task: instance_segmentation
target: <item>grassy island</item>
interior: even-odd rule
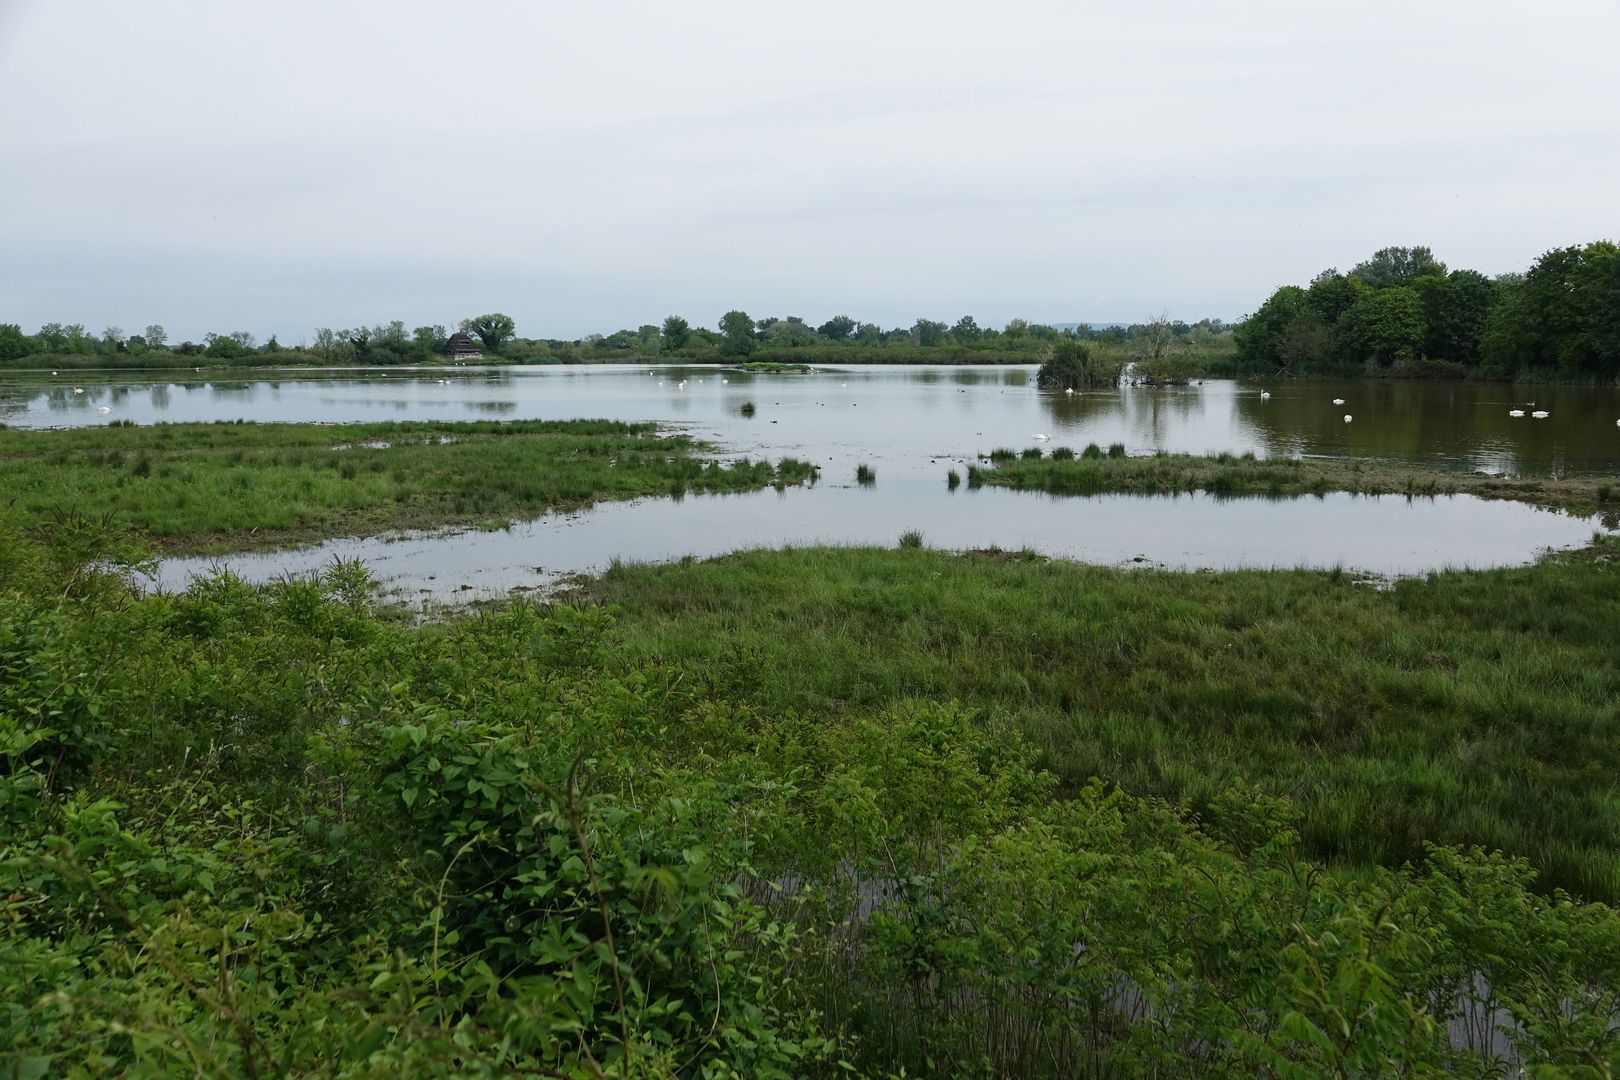
[[[1061,446],[1048,455],[1039,448],[994,452],[991,467],[969,467],[968,485],[991,485],[1063,495],[1091,495],[1107,493],[1162,494],[1199,491],[1222,496],[1284,497],[1342,492],[1371,495],[1394,494],[1430,496],[1460,494],[1533,503],[1588,514],[1606,510],[1620,510],[1620,477],[1517,478],[1373,461],[1330,459],[1257,458],[1253,453],[1208,455],[1162,454],[1135,457],[1105,452],[1093,444],[1078,454]]]
[[[815,371],[810,365],[803,363],[766,360],[747,361],[737,366],[739,370],[757,374],[806,374]]]
[[[798,461],[721,463],[703,459],[700,446],[684,436],[661,437],[653,424],[587,421],[421,422],[346,424],[166,424],[37,431],[0,429],[0,488],[23,522],[39,523],[65,512],[140,529],[167,551],[208,553],[313,541],[341,535],[368,535],[396,529],[488,524],[610,500],[649,495],[746,491],[813,480],[816,467]]]

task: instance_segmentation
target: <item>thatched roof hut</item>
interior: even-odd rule
[[[465,331],[458,331],[448,338],[445,350],[445,354],[448,359],[453,361],[483,358],[482,348],[478,341]]]

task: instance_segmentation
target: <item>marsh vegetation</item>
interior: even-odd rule
[[[1613,909],[1552,890],[1612,898],[1615,893],[1616,545],[1519,571],[1443,575],[1378,593],[1331,574],[1139,575],[1002,555],[952,556],[919,549],[766,551],[700,564],[615,569],[576,604],[509,603],[423,626],[373,612],[367,574],[354,564],[257,590],[220,575],[173,596],[132,594],[120,571],[142,553],[123,535],[71,517],[35,530],[0,524],[0,699],[0,1054],[15,1073],[687,1076],[973,1075],[1104,1076],[1506,1075],[1524,1063],[1584,1078],[1614,1068],[1620,927]]]
[[[1620,482],[1613,477],[1509,477],[1359,459],[1258,458],[1254,453],[1202,455],[1160,453],[1146,456],[1129,457],[1123,444],[1115,443],[1105,452],[1095,444],[1088,444],[1077,457],[1071,448],[1056,447],[1048,457],[1036,446],[1013,456],[1010,451],[996,451],[987,456],[992,467],[969,467],[969,485],[992,485],[1064,495],[1092,495],[1104,493],[1170,494],[1199,491],[1221,496],[1285,497],[1336,492],[1371,495],[1398,494],[1429,496],[1465,494],[1488,499],[1506,499],[1560,508],[1583,514],[1620,510]]]
[[[140,530],[170,551],[211,552],[289,544],[339,535],[364,535],[398,529],[504,523],[518,517],[647,495],[748,491],[815,480],[816,467],[794,460],[720,462],[703,457],[703,448],[686,436],[661,436],[655,425],[603,421],[409,422],[377,424],[169,424],[39,431],[0,430],[0,483],[20,521],[37,524],[65,511]]]

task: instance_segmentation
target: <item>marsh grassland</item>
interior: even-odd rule
[[[913,530],[888,549],[786,548],[654,566],[617,565],[566,599],[505,601],[422,621],[380,603],[367,569],[351,562],[257,588],[218,572],[181,593],[141,593],[131,575],[154,551],[484,519],[659,491],[744,489],[813,479],[810,465],[719,464],[641,424],[123,427],[0,437],[0,1075],[755,1077],[1136,1077],[1613,1076],[1620,1063],[1620,662],[1620,542],[1607,538],[1529,566],[1373,583],[1342,571],[1171,573],[1094,568],[1012,551],[936,552]],[[1337,490],[1355,474],[1249,461],[1132,459],[1119,450],[1002,455],[968,480],[1052,490]],[[1521,492],[1582,506],[1595,490]]]
[[[747,491],[814,480],[815,467],[794,460],[717,462],[706,458],[701,447],[685,436],[660,436],[655,425],[587,420],[439,423],[422,421],[360,424],[168,424],[30,431],[0,429],[0,483],[20,520],[39,522],[64,511],[138,529],[167,551],[207,553],[308,542],[333,536],[458,525],[501,525],[517,517],[581,508],[597,501],[650,495]]]
[[[1109,493],[1170,494],[1198,491],[1229,497],[1288,497],[1339,492],[1368,495],[1407,495],[1428,496],[1466,494],[1488,499],[1502,499],[1556,507],[1584,514],[1620,509],[1620,481],[1613,477],[1512,477],[1356,459],[1257,458],[1253,453],[1201,455],[1161,453],[1147,456],[1126,456],[1124,445],[1116,444],[1106,452],[1092,443],[1078,453],[1067,447],[1055,447],[1048,456],[1037,446],[1016,454],[1006,450],[992,452],[990,467],[969,467],[969,485],[990,485],[1062,495],[1089,495]]]

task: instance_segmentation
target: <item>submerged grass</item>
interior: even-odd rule
[[[1292,496],[1330,493],[1434,495],[1467,494],[1483,498],[1516,500],[1587,513],[1616,508],[1614,478],[1511,478],[1479,473],[1470,474],[1411,465],[1352,460],[1257,459],[1252,453],[1207,455],[1162,454],[1129,458],[1122,444],[1115,443],[1105,453],[1093,443],[1076,459],[1061,448],[1043,460],[1036,449],[1016,458],[1009,453],[990,455],[994,469],[976,469],[978,483],[1058,494],[1087,495],[1113,492],[1155,494],[1201,491],[1224,496]]]
[[[754,695],[770,710],[837,716],[911,700],[962,700],[987,717],[1010,717],[1070,791],[1096,776],[1136,794],[1162,796],[1197,811],[1239,778],[1299,802],[1306,849],[1340,865],[1396,865],[1421,857],[1426,843],[1478,844],[1526,857],[1543,873],[1542,881],[1595,898],[1620,899],[1620,805],[1614,779],[1620,767],[1620,663],[1620,543],[1599,539],[1590,550],[1520,569],[1443,573],[1376,592],[1340,573],[1256,571],[1213,574],[1139,573],[1030,559],[888,550],[804,549],[739,554],[704,564],[619,568],[591,585],[591,596],[621,606],[625,647],[697,671],[724,692]]]
[[[403,528],[473,525],[642,495],[743,491],[814,480],[816,468],[795,460],[722,463],[700,459],[701,446],[684,437],[660,437],[654,425],[587,420],[450,423],[416,422],[337,425],[289,424],[169,424],[42,431],[0,430],[0,484],[20,521],[40,523],[65,510],[140,529],[169,551],[212,552],[312,541],[336,535],[362,535]]]

